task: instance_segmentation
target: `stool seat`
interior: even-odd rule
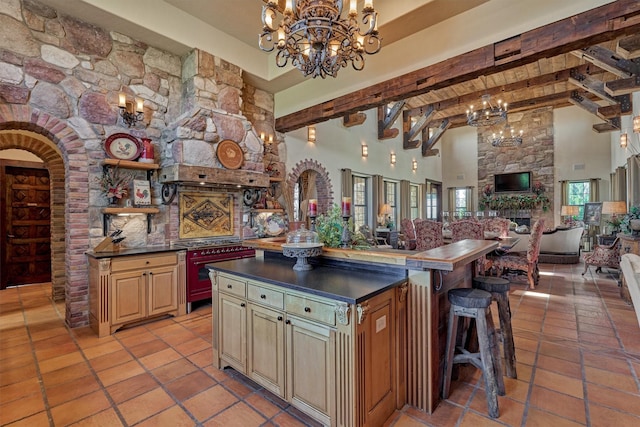
[[[470,288],[457,288],[449,291],[448,296],[449,302],[458,306],[466,308],[486,308],[490,306],[492,300],[492,296],[489,292],[478,289]]]
[[[500,277],[488,276],[477,276],[473,278],[473,288],[483,290],[491,293],[494,292],[508,292],[510,289],[510,281],[506,279]]]

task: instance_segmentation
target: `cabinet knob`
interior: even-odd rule
[[[149,272],[149,275],[151,276],[154,274],[151,272]]]
[[[228,284],[227,287],[228,289],[232,289],[232,285],[230,284]]]
[[[144,276],[145,276],[148,274],[145,272],[141,274]]]
[[[266,299],[266,295],[265,294],[261,294],[260,297],[262,299]]]
[[[285,322],[288,326],[289,324],[290,326],[291,322],[290,320],[286,320]]]
[[[241,307],[245,307],[247,305],[245,303],[241,303],[240,305]]]
[[[306,313],[310,313],[311,312],[311,308],[309,307],[305,307],[304,310]]]
[[[283,319],[283,317],[282,316],[278,316],[277,319],[278,321],[282,321]]]
[[[147,266],[149,263],[150,265],[150,261],[146,261]]]

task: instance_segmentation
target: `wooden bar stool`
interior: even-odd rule
[[[500,326],[499,336],[503,344],[506,376],[510,378],[517,378],[515,349],[511,321],[511,316],[509,298],[510,282],[506,279],[498,277],[484,276],[478,276],[473,279],[472,284],[473,288],[483,290],[488,292],[492,295],[492,300],[496,301],[498,307]]]
[[[442,396],[445,400],[449,394],[453,364],[460,363],[470,363],[482,371],[485,381],[485,387],[489,416],[496,419],[499,415],[497,394],[504,395],[504,382],[502,376],[498,344],[490,308],[492,298],[490,293],[482,290],[470,288],[456,288],[448,291],[448,299],[450,304],[445,361],[445,369]],[[458,328],[458,322],[460,317],[475,319],[479,349],[479,353],[470,353],[466,348],[458,348],[459,354],[455,354]]]

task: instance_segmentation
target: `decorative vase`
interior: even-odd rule
[[[142,142],[142,149],[140,157],[138,158],[138,162],[147,163],[154,163],[154,147],[151,141],[151,139],[147,138],[141,138]]]

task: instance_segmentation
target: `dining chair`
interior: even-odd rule
[[[492,266],[497,269],[499,277],[503,274],[504,270],[522,271],[527,273],[527,277],[530,289],[534,289],[539,280],[538,258],[539,258],[541,238],[544,230],[544,219],[541,218],[536,221],[532,227],[526,254],[509,254],[502,256],[492,258]]]
[[[416,235],[414,223],[411,219],[407,218],[402,218],[400,226],[400,231],[402,235],[405,242],[405,248],[411,250],[416,249]]]
[[[484,240],[483,224],[479,222],[474,220],[468,219],[470,220],[462,220],[451,223],[449,227],[452,233],[452,237],[451,238],[452,242],[455,242],[466,239],[471,239]]]
[[[613,243],[609,245],[596,245],[591,253],[585,254],[584,258],[585,268],[582,274],[583,276],[587,272],[590,266],[596,266],[596,273],[600,271],[602,267],[617,269],[619,270],[621,258],[620,249],[621,245],[620,240],[617,236]]]
[[[511,222],[509,219],[501,217],[491,217],[482,221],[484,228],[484,233],[490,233],[497,234],[497,237],[503,238],[508,236],[509,232],[509,227]]]
[[[422,251],[442,246],[444,245],[444,241],[442,231],[442,223],[437,221],[426,219],[415,219],[414,223],[416,235],[416,249]]]

